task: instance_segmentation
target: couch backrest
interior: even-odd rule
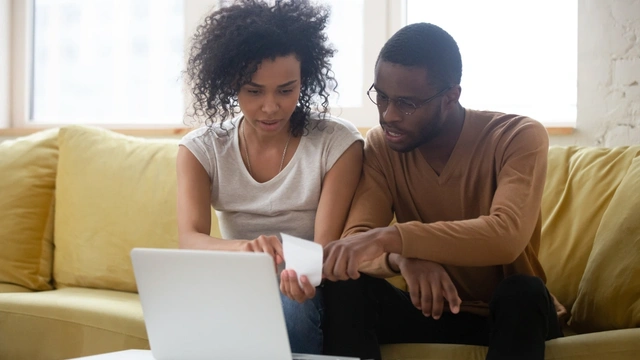
[[[57,286],[80,286],[129,291],[137,291],[128,253],[134,247],[177,247],[175,163],[177,140],[150,140],[127,136],[92,127],[71,126],[62,129],[59,134],[57,129],[2,144],[0,148],[0,171],[4,172],[0,184],[3,194],[0,210],[0,283],[16,284],[32,290],[50,289],[53,260],[53,277]],[[640,326],[640,282],[634,287],[625,286],[640,279],[640,242],[640,146],[612,148],[580,147],[550,147],[548,172],[542,207],[543,222],[540,260],[547,274],[547,286],[571,312],[573,322],[585,331],[597,329]],[[212,216],[212,235],[219,235],[215,212]],[[55,214],[51,216],[52,200],[56,196]],[[607,312],[607,308],[619,309],[618,313]],[[404,286],[402,279],[397,278],[398,286]],[[608,313],[605,321],[598,313]]]
[[[58,156],[57,139],[58,129],[52,129],[26,137],[5,141],[0,144],[0,283],[12,284],[33,290],[51,290],[51,284],[53,221],[53,204]],[[10,287],[2,287],[0,291],[9,291]]]
[[[178,147],[178,139],[145,139],[118,134],[104,129],[80,126],[70,126],[61,129],[58,140],[59,150],[58,175],[56,181],[56,202],[54,234],[54,256],[53,277],[57,287],[71,286],[89,287],[133,292],[137,291],[130,258],[130,250],[135,247],[177,248],[178,242],[176,203],[176,179],[175,164]],[[212,221],[212,233],[217,235],[217,221]]]
[[[547,285],[550,290],[568,309],[574,315],[578,310],[583,313],[583,317],[599,317],[595,312],[583,309],[573,309],[574,304],[581,295],[579,289],[588,285],[593,280],[589,277],[584,277],[585,269],[594,264],[592,257],[592,249],[599,235],[599,231],[607,221],[606,214],[614,210],[628,209],[634,204],[630,197],[618,191],[623,182],[630,182],[622,192],[634,191],[640,194],[640,179],[631,182],[629,171],[640,155],[640,146],[608,148],[586,147],[556,147],[550,147],[547,180],[543,196],[542,211],[543,220],[542,235],[539,257],[547,275]],[[640,223],[640,214],[633,214],[629,219],[629,224]],[[616,237],[612,234],[600,235],[602,242]],[[640,253],[640,243],[633,248],[629,248],[631,252]],[[610,263],[615,265],[616,259],[611,258]],[[601,262],[600,269],[605,271]]]

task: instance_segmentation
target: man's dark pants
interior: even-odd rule
[[[540,277],[514,275],[505,279],[499,284],[489,305],[490,317],[461,312],[455,315],[445,310],[439,320],[424,316],[411,302],[409,294],[396,288],[385,280],[363,275],[357,280],[325,282],[324,289],[325,315],[324,328],[324,353],[328,355],[354,356],[366,359],[381,359],[379,344],[400,343],[440,343],[490,346],[486,359],[544,359],[545,341],[563,336],[552,299]]]

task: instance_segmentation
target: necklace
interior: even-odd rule
[[[246,138],[245,131],[244,119],[242,120],[241,129],[244,145],[244,150],[247,162],[247,165],[250,175],[254,176],[253,175],[249,155]],[[291,134],[289,131],[289,135],[285,144],[285,146],[282,155],[280,166],[278,173],[282,171],[286,154],[287,150],[291,138]]]

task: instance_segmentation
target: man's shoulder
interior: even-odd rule
[[[546,129],[542,123],[528,116],[510,113],[506,113],[494,111],[485,111],[471,110],[467,109],[467,119],[470,120],[470,131],[475,134],[481,137],[483,142],[489,141],[508,142],[516,138],[521,139],[528,139],[535,142],[548,142],[548,134]]]
[[[538,121],[530,117],[521,115],[491,111],[486,111],[468,110],[472,123],[468,133],[478,134],[476,140],[479,146],[484,146],[492,149],[500,153],[510,151],[530,151],[534,149],[546,149],[549,144],[548,134],[546,128]]]
[[[493,111],[467,109],[468,114],[468,118],[472,118],[474,122],[491,130],[498,131],[518,131],[525,127],[531,127],[544,130],[544,126],[538,121],[528,116],[516,114]]]
[[[366,141],[367,145],[370,145],[378,147],[382,145],[385,145],[384,132],[381,126],[380,125],[376,125],[368,130],[366,134]]]

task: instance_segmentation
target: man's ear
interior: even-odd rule
[[[444,94],[443,99],[442,105],[443,107],[442,111],[447,111],[453,109],[458,103],[461,93],[461,89],[460,85],[455,85],[449,90]]]

